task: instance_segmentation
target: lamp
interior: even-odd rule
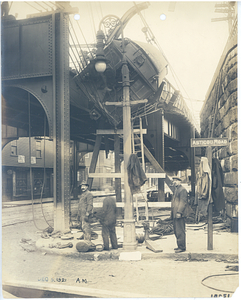
[[[105,36],[102,30],[98,30],[96,38],[97,38],[97,46],[96,57],[95,68],[97,72],[102,73],[106,70],[106,60],[103,48],[104,47],[103,40]]]

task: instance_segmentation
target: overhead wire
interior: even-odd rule
[[[70,19],[70,25],[71,23],[72,30],[74,34],[75,38],[77,42],[81,53],[84,61],[85,62],[85,66],[83,63],[83,61],[81,61],[82,64],[84,68],[86,67],[88,63],[84,53],[81,46],[80,45],[76,32],[72,23]],[[76,45],[74,42],[74,47],[77,49]],[[87,43],[85,39],[84,37],[85,43]],[[78,27],[79,25],[77,21]],[[73,36],[72,39],[74,41]],[[88,47],[89,53],[90,51]],[[69,32],[71,32],[70,29]],[[80,59],[82,58],[80,57],[79,57]]]
[[[175,81],[179,90],[180,90],[180,88],[178,82],[179,82],[183,90],[189,98],[191,98],[190,97],[175,72],[171,64],[167,58],[162,48],[159,43],[156,39],[148,24],[140,11],[138,11],[138,15],[139,15],[144,25],[147,29],[150,35],[150,39],[148,40],[149,42],[153,41],[161,52],[164,57],[167,61],[171,71],[173,75],[173,78]],[[193,104],[190,99],[191,105],[191,109],[194,113]],[[134,2],[133,2],[136,7],[137,7],[136,3]]]
[[[45,10],[48,11],[48,9],[41,5],[39,2],[35,1],[33,2],[35,3]]]
[[[23,2],[35,9],[39,12],[43,12],[29,3],[30,2],[25,1]]]
[[[95,22],[95,21],[92,8],[92,4],[93,3],[89,2],[90,11],[92,22],[92,27],[93,25],[92,29],[94,34],[94,40],[96,37],[96,31],[95,27],[96,29]]]
[[[111,115],[105,108],[97,98],[98,98],[98,92],[97,88],[95,84],[91,82],[90,84],[89,82],[90,88],[90,89],[83,85],[83,84],[81,85],[82,89],[84,87],[86,94],[87,92],[88,97],[90,100],[95,102],[99,107],[99,108],[103,110],[106,116],[111,123],[115,122],[115,120]],[[85,60],[85,68],[88,64],[88,62],[86,59],[85,54],[82,49],[78,41],[78,38],[75,30],[71,21],[70,22],[73,32],[78,44],[84,60]],[[80,27],[79,23],[77,23],[79,29],[81,33],[89,52],[90,55],[91,53],[92,59],[94,59],[93,53],[92,52],[87,42],[83,32]],[[90,90],[93,91],[95,91],[95,97],[91,94]],[[73,40],[73,37],[72,38]],[[81,60],[81,57],[80,58]]]
[[[79,65],[81,72],[85,67],[87,65],[84,65],[82,60],[81,59],[78,51],[75,45],[75,49],[78,54],[77,54],[79,58],[79,61],[77,58],[74,50],[71,46],[70,48],[72,52],[75,57],[75,58]],[[73,43],[75,42],[72,35],[70,30],[69,29],[69,34],[71,39],[73,42]],[[85,63],[87,64],[86,60]],[[70,47],[70,44],[69,45]],[[84,58],[84,55],[83,56]]]
[[[103,13],[102,9],[101,2],[98,2],[100,7],[101,19],[103,19]]]
[[[52,10],[56,8],[54,4],[54,6],[52,6],[48,4],[50,2],[44,1],[43,2],[43,3],[52,9]]]
[[[69,51],[69,56],[74,66],[74,68],[78,75],[79,74],[80,74],[78,69],[75,63],[77,61],[75,60],[74,60],[70,52]]]
[[[61,9],[65,9],[63,8],[65,7],[58,2],[54,2],[50,1],[50,3],[52,3],[57,7]]]
[[[77,22],[77,25],[81,33],[86,45],[88,49],[90,54],[91,54],[91,55],[94,60],[93,54],[90,50],[89,46],[87,42],[83,32],[79,24],[79,22]]]

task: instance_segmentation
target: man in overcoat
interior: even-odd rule
[[[111,246],[112,244],[112,249],[117,249],[118,247],[117,243],[116,228],[115,229],[116,221],[116,213],[117,215],[116,203],[115,198],[110,196],[106,196],[103,201],[103,205],[101,209],[97,211],[95,215],[97,219],[99,219],[100,223],[102,226],[102,235],[104,247],[104,250],[109,250],[109,238],[110,236]]]
[[[181,184],[181,179],[177,177],[173,177],[173,181],[174,191],[173,198],[171,203],[172,211],[172,215],[174,231],[175,236],[177,241],[177,245],[178,247],[174,249],[176,253],[184,252],[186,249],[186,241],[185,224],[185,220],[186,214],[185,210],[187,206],[188,202],[188,194],[186,190]]]
[[[82,193],[79,198],[78,213],[78,220],[80,221],[82,230],[83,230],[84,235],[84,239],[87,240],[91,241],[91,236],[90,217],[92,216],[93,212],[93,196],[91,192],[88,190],[89,186],[85,180],[81,184],[81,189]]]

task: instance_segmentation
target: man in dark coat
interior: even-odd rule
[[[115,226],[116,224],[116,212],[117,214],[116,203],[114,197],[107,196],[103,201],[103,205],[101,210],[97,211],[95,215],[97,219],[99,219],[102,226],[102,235],[104,246],[104,250],[109,250],[109,236],[111,241],[112,249],[117,249],[117,239]]]
[[[186,190],[181,184],[181,179],[177,177],[173,177],[174,193],[173,198],[171,203],[172,211],[172,215],[174,231],[177,241],[177,245],[178,247],[174,249],[176,253],[184,252],[186,249],[186,243],[185,222],[185,208],[187,207],[188,201],[188,195]]]
[[[213,158],[212,161],[212,191],[211,191],[214,204],[214,207],[217,212],[219,212],[225,208],[225,199],[223,191],[224,179],[223,171],[220,163],[218,159],[217,158]]]
[[[91,241],[91,235],[90,218],[93,212],[93,196],[89,190],[88,189],[89,186],[85,180],[81,184],[81,189],[82,193],[79,198],[78,213],[78,220],[80,221],[82,230],[83,230],[84,235],[84,239],[87,240]]]
[[[127,171],[128,173],[128,183],[130,187],[132,195],[133,194],[140,192],[140,189],[142,185],[144,185],[147,180],[147,178],[142,168],[139,160],[137,155],[135,154],[131,154],[128,161]]]

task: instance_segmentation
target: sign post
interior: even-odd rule
[[[193,138],[189,141],[191,141],[191,147],[206,147],[206,152],[210,169],[212,174],[212,147],[221,146],[227,146],[228,144],[228,138]],[[212,212],[212,206],[211,199],[209,199],[208,212],[208,218],[207,222],[208,226],[208,235],[207,250],[213,250],[213,231]]]

